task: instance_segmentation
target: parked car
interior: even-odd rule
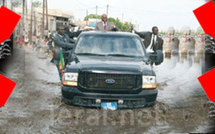
[[[62,77],[62,99],[65,103],[73,105],[91,107],[95,107],[115,110],[118,108],[139,108],[154,105],[156,100],[158,91],[157,90],[156,75],[153,70],[152,63],[159,64],[163,61],[163,54],[160,50],[155,53],[146,53],[145,47],[140,37],[135,34],[122,32],[83,32],[79,37],[69,63],[67,65]]]

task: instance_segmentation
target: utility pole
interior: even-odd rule
[[[46,4],[45,2],[46,6],[46,29],[48,32],[49,28],[48,17],[48,2],[47,1],[49,0],[45,0]]]
[[[108,17],[109,5],[107,5],[107,6],[106,13]]]
[[[36,36],[37,34],[37,29],[36,20],[37,22],[36,16],[36,12],[34,8],[34,29],[33,33],[35,33],[32,35]],[[32,23],[33,23],[33,22],[32,21]]]
[[[97,22],[98,15],[97,14],[98,6],[96,6],[96,24]]]
[[[28,13],[28,11],[27,0],[25,0],[25,8],[26,12],[25,10],[26,16]],[[27,21],[27,16],[26,18]]]
[[[88,10],[86,10],[86,26],[88,23]]]
[[[11,0],[11,9],[13,12],[13,0]]]
[[[27,18],[28,14],[28,8],[27,10],[28,6],[27,2],[28,3],[27,1],[29,0],[25,0],[25,14],[26,16],[24,21],[27,22],[28,20],[28,16]],[[25,33],[29,30],[27,30],[29,26],[27,25],[25,25],[24,34],[27,34]]]
[[[3,6],[5,6],[5,0],[3,0]]]
[[[122,23],[124,23],[124,13],[122,13]]]
[[[42,38],[44,38],[44,33],[45,25],[44,27],[45,23],[44,25],[45,13],[45,0],[43,0],[43,4],[42,17]]]
[[[7,7],[7,1],[5,0],[5,7]]]
[[[25,2],[26,4],[25,0],[23,0],[22,5],[22,16],[23,20],[24,20],[25,10],[24,12],[25,6]],[[23,22],[24,25],[24,21]]]
[[[25,28],[24,23],[25,25],[25,2],[26,4],[25,0],[21,1],[23,2],[22,5],[22,25],[23,29],[22,30],[22,34],[24,34],[23,31]]]
[[[32,33],[33,29],[32,31],[33,25],[33,21],[32,23],[33,19],[33,1],[31,0],[31,10],[30,23],[30,27],[29,40],[31,46],[32,44]]]

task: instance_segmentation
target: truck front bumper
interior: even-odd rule
[[[118,100],[123,100],[123,103],[117,104],[117,108],[120,109],[140,108],[144,107],[153,106],[155,103],[157,97],[157,93],[158,93],[157,89],[147,90],[143,90],[137,94],[116,94],[98,93],[84,92],[80,91],[77,87],[72,87],[62,86],[62,101],[63,101],[68,104],[77,106],[90,107],[100,108],[101,107],[101,103],[96,102],[96,99],[100,99],[102,103],[103,102],[118,102]]]

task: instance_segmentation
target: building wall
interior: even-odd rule
[[[48,34],[48,32],[54,32],[56,31],[57,25],[62,24],[70,25],[69,24],[69,20],[74,17],[71,15],[69,15],[56,9],[57,10],[52,9],[51,10],[48,16],[48,25],[49,27],[48,31],[46,29],[45,33]],[[35,10],[32,17],[33,22],[32,23],[32,31],[34,35],[35,28],[36,26],[36,36],[40,36],[42,32],[41,33],[42,27],[42,14],[41,9],[35,9]],[[25,15],[24,26],[25,26],[24,29],[22,25],[23,19],[19,22],[21,24],[17,26],[16,30],[25,29],[25,34],[29,34],[31,22],[31,14],[30,10],[32,9],[29,9],[27,15]],[[22,16],[22,9],[18,8],[16,9],[13,10]],[[44,19],[45,29],[46,27],[46,14],[45,16],[45,21]],[[61,15],[63,16],[58,16]]]

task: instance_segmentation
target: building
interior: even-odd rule
[[[69,12],[63,12],[62,10],[58,9],[48,9],[48,29],[47,31],[46,20],[46,14],[45,17],[44,23],[45,27],[45,34],[48,34],[48,32],[52,32],[56,31],[57,27],[60,25],[68,25],[72,22],[73,18],[74,18],[73,13]],[[41,34],[42,26],[42,21],[43,17],[42,12],[42,8],[36,8],[33,10],[32,19],[32,29],[33,35],[38,36],[42,35]],[[22,24],[17,25],[23,28],[16,28],[19,29],[23,29],[26,33],[26,34],[30,32],[31,22],[31,9],[29,9],[27,14],[25,16],[23,21],[22,19],[20,22],[21,24],[24,20],[24,27],[23,27]],[[15,8],[14,11],[19,14],[22,15],[22,8]]]

